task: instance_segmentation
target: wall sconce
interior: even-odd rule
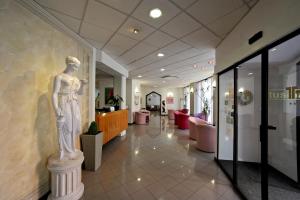
[[[168,92],[167,95],[167,97],[173,97],[174,96],[173,92]]]
[[[238,91],[241,93],[245,92],[244,91],[244,88],[241,87],[241,89],[240,87]]]
[[[190,93],[193,93],[194,92],[194,88],[192,86],[190,89]]]
[[[137,88],[136,86],[135,91],[136,95],[138,93],[140,93],[138,86]]]

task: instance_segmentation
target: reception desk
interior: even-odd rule
[[[96,115],[96,122],[101,132],[102,131],[103,133],[103,144],[105,144],[118,135],[124,130],[126,130],[128,127],[128,110],[119,110],[117,111],[105,113],[101,113]]]

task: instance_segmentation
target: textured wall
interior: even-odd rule
[[[38,192],[42,195],[41,187],[47,190],[49,180],[48,171],[46,167],[47,159],[50,155],[54,153],[58,148],[54,113],[52,109],[51,96],[53,81],[53,77],[64,70],[65,66],[64,60],[67,55],[72,55],[77,57],[81,60],[82,65],[77,75],[80,78],[88,78],[88,61],[90,57],[90,50],[48,24],[15,2],[5,3],[6,1],[1,0],[0,5],[0,100],[0,158],[1,162],[0,169],[0,199],[6,200],[23,199],[29,199]],[[88,86],[85,90],[85,94],[82,99],[82,110],[83,128],[87,128],[88,118]]]

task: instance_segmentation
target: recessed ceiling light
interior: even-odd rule
[[[161,10],[159,8],[155,8],[151,10],[149,14],[150,17],[154,19],[159,18],[162,14]]]
[[[270,50],[273,52],[277,50],[278,49],[274,48]]]
[[[193,67],[196,68],[197,68],[197,65],[195,63]]]
[[[140,30],[135,28],[134,30],[133,28],[133,33],[136,34],[137,34],[141,31]]]
[[[163,57],[165,55],[162,53],[158,53],[157,56],[159,57]]]
[[[160,71],[165,71],[165,69],[163,68],[161,68]]]
[[[138,78],[142,78],[142,75],[138,75]]]
[[[248,73],[249,76],[253,75],[253,73]]]

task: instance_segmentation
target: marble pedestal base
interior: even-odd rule
[[[48,200],[76,200],[80,199],[83,194],[84,190],[84,186],[81,180],[81,166],[84,159],[82,151],[77,151],[75,157],[71,160],[59,160],[58,155],[52,155],[48,160],[48,169],[51,173],[51,193],[48,197]]]

